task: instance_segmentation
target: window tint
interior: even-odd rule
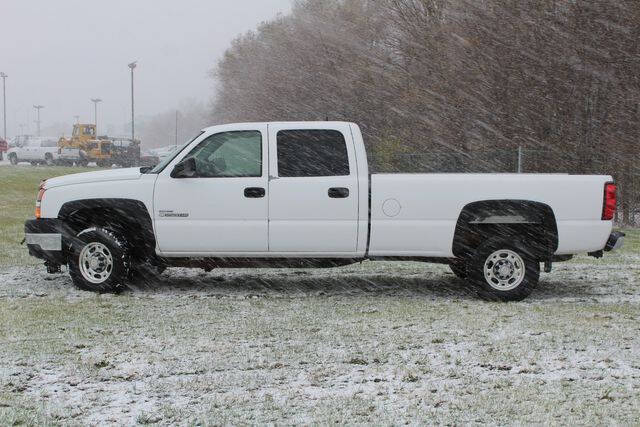
[[[196,161],[196,171],[198,177],[257,177],[262,176],[262,139],[260,131],[234,131],[216,134],[209,137],[202,142],[184,158],[193,157]]]
[[[277,132],[278,175],[282,177],[343,176],[350,174],[345,139],[340,132],[333,130],[285,130]]]

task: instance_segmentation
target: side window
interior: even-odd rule
[[[345,176],[350,174],[346,144],[344,137],[339,131],[333,130],[285,130],[277,132],[277,143],[278,173],[280,177],[312,177],[335,176]]]
[[[187,155],[184,159],[192,157],[196,160],[196,169],[197,177],[211,178],[218,177],[262,177],[262,136],[260,131],[232,131],[212,135],[203,141]]]

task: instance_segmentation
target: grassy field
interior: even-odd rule
[[[626,249],[598,260],[581,255],[569,263],[556,264],[552,273],[543,275],[539,288],[526,302],[509,304],[483,302],[444,266],[413,263],[364,263],[336,270],[217,270],[211,273],[173,268],[154,281],[137,284],[120,296],[100,295],[75,290],[66,274],[48,275],[28,257],[20,244],[23,220],[31,215],[39,179],[79,169],[2,167],[0,289],[0,425],[173,424],[397,424],[406,423],[477,424],[637,424],[640,411],[640,231],[628,231]]]
[[[67,174],[96,170],[95,168],[57,167],[36,167],[24,165],[15,166],[0,166],[0,266],[35,264],[37,260],[30,258],[25,249],[20,243],[24,237],[24,220],[34,217],[35,201],[41,180]]]

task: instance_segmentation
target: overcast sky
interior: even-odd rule
[[[89,98],[102,98],[98,115],[99,122],[121,129],[130,118],[130,76],[127,64],[135,60],[140,61],[135,73],[136,116],[148,116],[174,108],[187,98],[208,101],[213,91],[213,83],[208,74],[233,38],[265,21],[290,10],[290,0],[0,0],[0,71],[7,73],[7,113],[8,137],[18,133],[20,124],[29,124],[32,133],[35,129],[34,103],[46,106],[41,112],[42,127],[57,122],[68,122],[70,128],[75,115],[81,115],[81,121],[93,122],[93,108]]]

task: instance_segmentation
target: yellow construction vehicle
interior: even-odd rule
[[[111,140],[98,138],[96,134],[96,126],[93,124],[74,124],[71,138],[67,139],[62,136],[58,142],[59,154],[61,163],[74,163],[85,166],[90,162],[95,162],[100,167],[111,166],[112,162],[112,144]]]

